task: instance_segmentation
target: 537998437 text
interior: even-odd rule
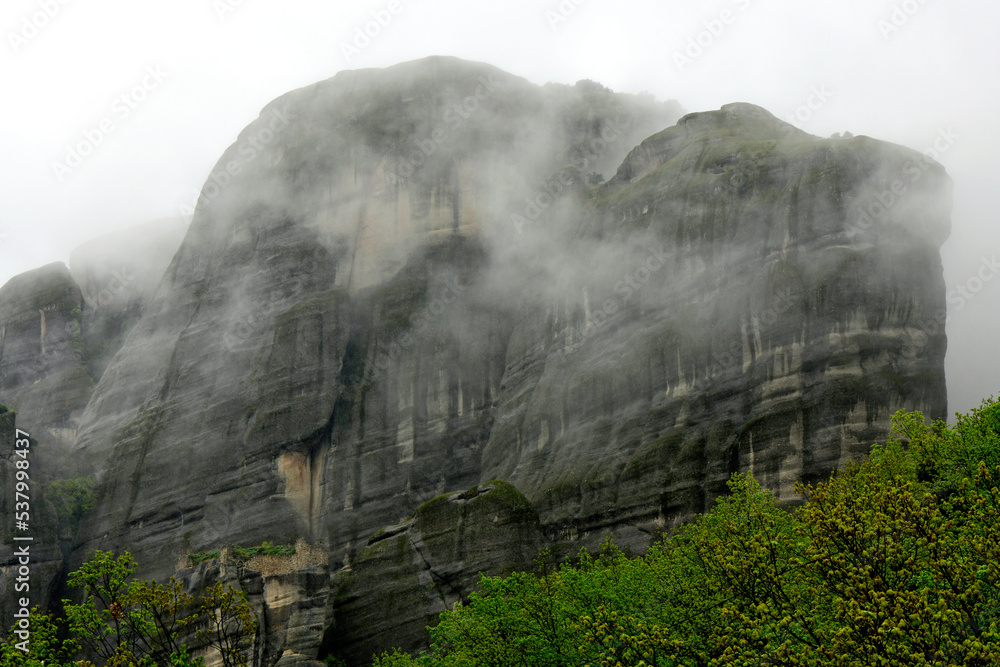
[[[13,461],[14,519],[13,543],[16,566],[16,575],[14,580],[15,604],[13,637],[16,641],[15,647],[25,653],[29,651],[31,633],[29,608],[30,604],[30,543],[34,540],[29,534],[31,513],[30,478],[29,472],[30,466],[29,455],[31,443],[29,434],[17,428]]]

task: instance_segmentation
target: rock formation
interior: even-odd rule
[[[187,223],[181,220],[159,221],[107,235],[73,250],[70,269],[58,262],[15,277],[0,289],[0,402],[17,411],[21,424],[44,444],[37,454],[39,467],[44,479],[70,477],[74,467],[67,452],[76,438],[83,411],[110,358],[118,351],[132,326],[136,324],[179,244]]]
[[[72,453],[98,481],[97,505],[82,525],[70,566],[94,549],[130,549],[147,576],[169,576],[181,554],[233,545],[304,541],[327,554],[327,568],[303,578],[298,596],[325,606],[322,641],[311,631],[269,639],[292,662],[334,655],[359,665],[364,655],[397,642],[416,650],[424,640],[420,627],[475,587],[476,575],[529,566],[537,546],[594,547],[611,531],[621,544],[641,550],[660,532],[708,508],[733,472],[751,470],[784,501],[794,502],[794,481],[814,481],[887,436],[890,414],[901,407],[945,416],[944,334],[924,327],[945,307],[939,247],[949,233],[950,182],[939,165],[910,150],[864,137],[820,140],[749,104],[677,118],[676,106],[611,92],[591,82],[539,87],[485,65],[435,57],[386,69],[347,72],[274,100],[225,153],[208,178],[186,237],[130,334],[103,371],[80,419]]]

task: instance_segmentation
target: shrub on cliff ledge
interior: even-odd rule
[[[94,480],[85,476],[54,481],[44,484],[43,489],[46,497],[55,507],[61,529],[72,535],[76,530],[83,515],[93,507],[95,497],[94,492]]]

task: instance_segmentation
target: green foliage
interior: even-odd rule
[[[28,644],[29,652],[24,652],[17,647],[17,643],[22,640],[14,635],[18,623],[12,625],[8,641],[0,645],[0,667],[55,667],[72,664],[71,657],[78,645],[71,640],[63,641],[59,640],[60,623],[50,614],[44,614],[36,607],[29,611],[29,627],[30,635]]]
[[[181,638],[196,639],[201,646],[217,649],[225,667],[247,667],[246,653],[256,633],[256,614],[244,591],[217,582],[197,600],[173,578],[165,585],[132,577],[137,565],[128,552],[119,556],[99,551],[68,577],[67,584],[82,591],[77,601],[63,600],[64,618],[58,619],[33,609],[30,618],[30,652],[18,650],[12,640],[0,647],[0,667],[33,667],[71,665],[92,667],[90,660],[72,660],[81,649],[107,667],[203,667],[203,658],[192,658]]]
[[[55,507],[61,528],[74,534],[82,517],[86,512],[93,508],[95,499],[94,490],[94,479],[87,477],[76,477],[50,482],[44,485],[43,490],[45,496]]]
[[[980,460],[991,470],[1000,464],[1000,403],[991,398],[983,402],[979,408],[975,408],[967,415],[959,415],[954,429],[939,419],[929,426],[925,425],[922,414],[918,412],[908,413],[898,412],[894,418],[894,433],[910,443],[910,448],[919,480],[928,484],[931,491],[945,495],[956,490],[962,480],[975,477]]]
[[[201,562],[213,559],[218,559],[220,556],[220,550],[212,550],[210,551],[198,552],[189,554],[188,556],[194,566]]]
[[[375,658],[376,667],[430,667],[607,665],[611,666],[840,665],[984,666],[1000,664],[1000,406],[990,400],[950,427],[942,423],[926,425],[920,413],[898,413],[894,418],[895,439],[816,486],[799,486],[807,502],[793,512],[785,511],[751,475],[734,475],[729,483],[730,495],[719,499],[711,512],[655,545],[641,558],[629,559],[608,540],[596,558],[582,551],[576,561],[550,570],[541,557],[538,572],[481,578],[479,592],[443,615],[431,630],[431,649],[414,658],[397,650]]]
[[[171,665],[174,667],[204,667],[204,659],[201,657],[193,658],[188,654],[186,646],[181,646],[181,653],[175,653],[170,656]]]
[[[296,551],[294,546],[288,545],[278,545],[265,541],[261,545],[252,547],[234,547],[233,552],[233,556],[239,560],[247,560],[252,557],[258,555],[293,555]]]
[[[256,630],[256,614],[244,591],[216,582],[201,598],[202,617],[207,620],[196,633],[197,638],[218,650],[226,667],[247,667],[246,649]]]
[[[232,552],[234,559],[241,561],[245,561],[257,555],[294,555],[296,551],[295,547],[291,545],[285,545],[273,544],[265,540],[261,545],[250,547],[234,547]],[[188,555],[194,565],[208,560],[220,558],[220,550],[210,550],[201,552],[192,553]]]
[[[109,552],[98,551],[68,578],[68,585],[83,589],[82,603],[63,600],[69,630],[88,651],[110,666],[149,664],[165,667],[174,665],[171,656],[183,655],[184,650],[179,641],[179,634],[198,619],[191,596],[183,591],[180,583],[172,579],[166,586],[131,577],[137,565],[128,552],[118,557]]]

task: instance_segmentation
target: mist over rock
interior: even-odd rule
[[[71,253],[69,267],[70,273],[79,286],[85,305],[82,324],[86,359],[94,377],[99,378],[150,300],[163,275],[184,237],[190,221],[180,218],[153,221],[108,234],[79,246]]]
[[[72,251],[70,269],[58,262],[14,277],[0,289],[0,401],[19,413],[20,422],[45,444],[38,454],[44,479],[70,476],[75,466],[66,453],[76,438],[83,411],[110,358],[118,351],[132,326],[137,322],[183,237],[188,222],[180,220],[154,221],[101,237]]]
[[[47,443],[38,452],[40,467],[48,477],[62,476],[67,466],[62,456],[74,440],[81,415],[95,384],[82,357],[83,343],[80,326],[83,304],[81,292],[64,264],[54,263],[12,278],[0,290],[0,403],[19,411],[21,424]]]
[[[794,502],[793,483],[816,481],[887,436],[892,412],[905,408],[945,417],[944,331],[936,325],[946,301],[939,247],[950,231],[950,181],[941,166],[913,151],[865,137],[820,140],[747,103],[682,116],[678,105],[611,91],[593,82],[537,86],[485,64],[433,57],[381,70],[350,71],[275,99],[240,135],[209,174],[189,229],[138,320],[97,379],[72,444],[73,457],[98,480],[96,506],[81,525],[70,567],[96,548],[131,551],[147,576],[167,577],[183,554],[234,545],[304,542],[327,556],[327,568],[291,572],[303,609],[322,599],[325,615],[304,612],[299,630],[269,635],[262,653],[306,662],[334,654],[360,665],[366,652],[400,643],[419,649],[426,620],[475,589],[476,575],[527,567],[537,547],[594,548],[610,531],[623,546],[642,551],[659,533],[708,508],[732,473],[750,470],[783,501]]]

